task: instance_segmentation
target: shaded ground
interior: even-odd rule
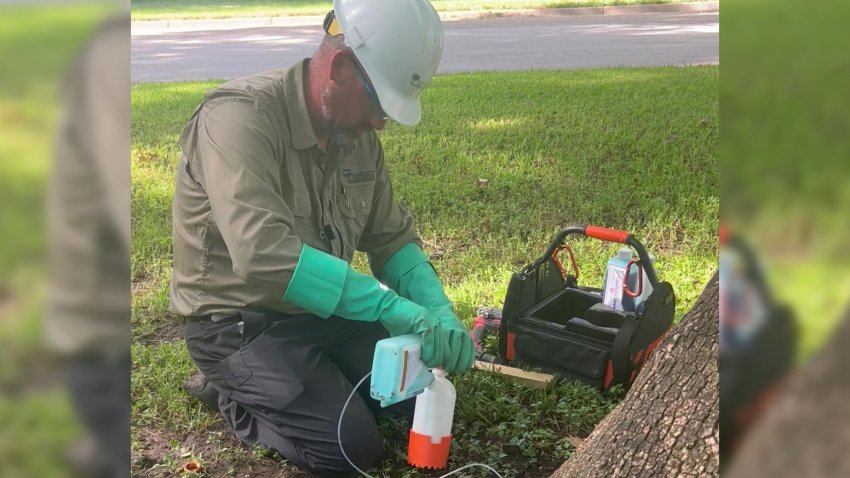
[[[141,478],[163,478],[176,476],[178,469],[194,458],[199,458],[202,464],[200,476],[210,477],[269,478],[317,478],[314,474],[302,470],[288,463],[277,455],[257,447],[251,447],[241,443],[220,423],[204,432],[179,433],[147,427],[135,431],[136,439],[133,452],[133,476]],[[540,463],[538,470],[523,473],[520,478],[546,478],[560,466],[563,461],[554,459]],[[416,476],[431,477],[443,476],[447,471],[443,470],[429,473],[421,472]],[[403,440],[397,443],[402,447],[407,446]],[[456,435],[464,432],[461,430],[455,430]]]
[[[200,458],[202,466],[200,475],[210,477],[243,477],[294,478],[316,478],[313,474],[302,471],[273,455],[258,449],[253,449],[241,443],[221,424],[204,432],[179,433],[149,428],[136,431],[137,439],[133,453],[133,476],[141,478],[162,478],[175,476],[179,468],[195,457]]]

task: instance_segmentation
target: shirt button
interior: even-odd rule
[[[365,200],[361,202],[361,207],[365,208],[367,205],[366,201]]]
[[[320,231],[319,234],[320,238],[324,240],[326,240],[326,236],[324,231]]]

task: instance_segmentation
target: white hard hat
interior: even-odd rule
[[[334,13],[346,42],[367,74],[376,92],[384,113],[401,124],[412,126],[420,122],[421,114],[419,94],[429,84],[437,69],[443,49],[443,32],[439,16],[428,0],[333,0]]]

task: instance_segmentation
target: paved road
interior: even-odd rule
[[[599,67],[685,65],[719,63],[719,17],[718,13],[688,14],[649,14],[571,17],[512,17],[444,22],[445,48],[439,71],[444,73],[489,70],[568,69]],[[132,36],[132,82],[144,82],[233,78],[288,65],[313,53],[321,37],[318,27],[270,27]]]

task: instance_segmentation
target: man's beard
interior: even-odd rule
[[[329,142],[341,150],[350,150],[354,148],[354,143],[359,135],[355,130],[340,128],[330,129],[329,136]]]
[[[330,88],[326,88],[323,92],[321,98],[321,105],[322,123],[324,130],[328,133],[329,143],[342,150],[352,149],[356,140],[359,135],[356,128],[348,127],[344,127],[333,123],[332,119],[334,115],[332,104],[332,92]]]

